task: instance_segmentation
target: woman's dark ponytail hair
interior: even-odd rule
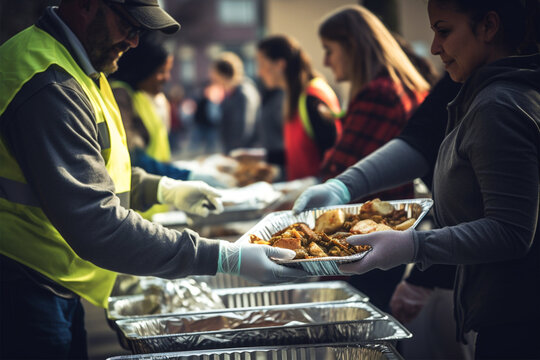
[[[276,35],[265,38],[259,42],[257,48],[262,53],[268,58],[274,61],[284,58],[286,65],[285,74],[288,90],[285,114],[291,119],[295,114],[297,110],[297,105],[305,83],[314,78],[316,75],[312,67],[310,59],[295,40],[285,35]]]
[[[486,14],[490,11],[494,11],[498,14],[501,21],[502,36],[505,43],[513,53],[522,55],[535,53],[539,51],[540,31],[540,0],[430,0],[440,4],[444,4],[453,5],[458,12],[469,14],[474,25],[483,19]]]

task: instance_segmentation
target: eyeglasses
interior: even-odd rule
[[[121,19],[124,24],[123,27],[127,29],[128,29],[127,37],[128,39],[132,39],[143,34],[146,30],[147,29],[141,28],[143,27],[133,25],[132,21],[130,20],[126,14],[125,14],[119,9],[108,1],[104,1],[105,4]]]

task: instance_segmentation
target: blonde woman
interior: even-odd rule
[[[430,88],[429,84],[416,69],[393,36],[376,16],[362,6],[354,5],[340,8],[326,17],[319,26],[319,35],[325,51],[324,64],[331,69],[337,82],[350,81],[350,102],[343,120],[343,132],[332,149],[327,154],[323,162],[321,174],[323,179],[335,177],[350,166],[377,149],[399,134],[414,111],[423,100]],[[412,184],[409,184],[374,195],[384,199],[412,198],[414,194]]]
[[[338,82],[350,81],[350,102],[342,121],[344,130],[333,147],[327,152],[321,167],[320,175],[323,180],[334,178],[348,168],[396,137],[406,125],[409,118],[426,96],[430,88],[429,84],[416,69],[393,36],[376,16],[363,7],[354,5],[340,8],[326,17],[319,26],[319,34],[325,51],[324,64],[330,68]],[[380,308],[389,311],[389,303],[394,290],[403,277],[404,265],[386,272],[376,270],[361,276],[352,276],[348,281],[370,296],[370,300]],[[413,186],[411,182],[404,185],[368,196],[389,200],[414,197]],[[316,202],[327,196],[332,196],[332,192],[325,192],[324,195],[308,200],[306,196],[298,200],[293,209],[297,212],[310,207]],[[336,179],[332,179],[325,183],[336,187],[339,194],[347,194]],[[347,198],[343,195],[338,203],[345,203],[351,200],[358,202],[363,199]],[[360,192],[365,196],[371,192]]]

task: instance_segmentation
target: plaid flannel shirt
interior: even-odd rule
[[[388,74],[381,74],[363,88],[351,102],[343,119],[343,130],[341,137],[337,139],[335,145],[326,154],[321,169],[321,175],[324,181],[336,176],[398,135],[404,127],[412,113],[419,105],[427,94],[412,93],[405,90],[401,84],[393,81]],[[379,197],[384,200],[414,198],[413,184],[412,183],[369,196],[369,198]]]

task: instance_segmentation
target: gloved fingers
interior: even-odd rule
[[[348,242],[352,245],[368,245],[373,246],[378,240],[388,238],[386,237],[394,236],[396,231],[378,231],[367,234],[354,235],[347,237],[346,240]]]
[[[206,199],[202,199],[192,206],[191,207],[189,212],[195,215],[201,216],[202,217],[206,217],[209,215],[210,211],[209,207],[203,206],[208,203],[204,200]]]
[[[202,181],[198,181],[201,183],[200,186],[200,191],[204,194],[209,198],[219,198],[222,196],[220,191],[217,189],[216,189]]]
[[[396,298],[405,303],[411,305],[423,305],[428,302],[434,290],[429,288],[408,283],[407,281],[401,281],[396,288],[393,295],[392,299]]]
[[[293,259],[296,255],[296,254],[293,250],[263,245],[264,249],[265,252],[268,257],[274,258],[282,260],[289,260]]]
[[[410,322],[416,318],[422,309],[424,305],[410,305],[402,304],[402,306],[395,308],[395,309],[391,307],[392,313],[396,318],[399,321],[405,324]]]
[[[338,267],[339,271],[343,274],[348,275],[359,274],[357,275],[363,274],[375,268],[370,265],[371,264],[364,262],[365,258],[362,259],[355,262],[342,264],[338,265]]]
[[[291,281],[298,278],[304,277],[308,277],[310,275],[304,270],[290,267],[273,263],[270,267],[273,277],[277,281],[287,281],[287,280]]]
[[[209,196],[206,200],[208,201],[208,202],[205,207],[207,207],[210,212],[213,213],[218,214],[223,212],[224,210],[223,204],[219,198],[217,198]]]
[[[407,319],[405,307],[403,303],[401,301],[392,299],[393,301],[390,302],[390,306],[391,314],[399,321],[403,323],[405,319]]]
[[[305,210],[310,197],[309,193],[305,190],[297,199],[294,204],[292,210],[295,215]]]

